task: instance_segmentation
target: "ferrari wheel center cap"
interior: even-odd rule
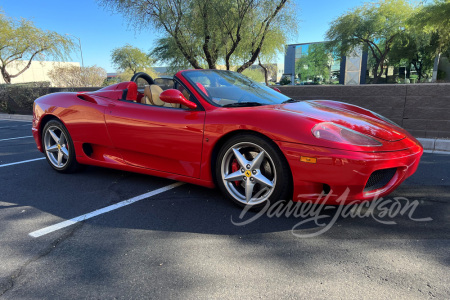
[[[245,172],[245,176],[249,178],[250,178],[252,173],[250,172],[252,171],[248,170]]]
[[[61,145],[58,144],[57,146],[60,151],[61,149]]]

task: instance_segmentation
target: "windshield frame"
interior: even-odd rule
[[[219,74],[227,72],[230,73],[238,74],[238,77],[243,77],[243,79],[247,80],[253,85],[260,88],[264,91],[269,93],[267,94],[273,93],[274,98],[277,96],[281,96],[286,98],[279,101],[280,102],[269,103],[263,102],[265,101],[260,102],[260,106],[273,105],[277,105],[282,104],[282,102],[290,99],[289,97],[273,89],[268,86],[262,85],[254,81],[243,74],[228,70],[204,69],[197,70],[187,70],[182,72],[181,75],[189,82],[193,89],[199,93],[210,105],[217,107],[225,107],[226,104],[221,105],[212,99],[212,97],[203,92],[191,78],[190,79],[189,73],[196,74],[194,73],[209,72]],[[250,93],[256,97],[260,99],[257,95],[248,91],[242,90],[244,92]],[[243,103],[236,100],[235,104],[236,103]],[[246,107],[244,106],[234,106],[237,107]],[[274,93],[280,93],[278,95]],[[230,86],[235,86],[234,84]],[[234,107],[230,106],[228,107]]]

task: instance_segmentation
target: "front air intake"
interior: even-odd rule
[[[380,189],[386,186],[391,180],[395,174],[397,170],[397,168],[388,168],[390,169],[386,169],[378,170],[372,173],[368,180],[364,189],[364,192],[369,192]]]

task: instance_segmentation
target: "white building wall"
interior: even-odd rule
[[[23,83],[27,82],[48,81],[52,82],[48,76],[48,72],[52,70],[56,66],[76,66],[80,67],[80,62],[65,62],[43,61],[32,61],[31,65],[25,72],[20,75],[16,77],[11,79],[11,83]],[[28,61],[15,61],[8,65],[7,70],[11,75],[17,74],[21,70],[27,65]],[[0,84],[5,83],[5,82],[0,74]]]
[[[282,76],[283,75],[285,70],[284,69],[284,63],[277,63],[277,69],[276,82],[279,82],[281,80]]]

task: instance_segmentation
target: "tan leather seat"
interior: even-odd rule
[[[158,85],[154,84],[152,85],[146,85],[144,89],[145,104],[167,107],[172,107],[179,108],[181,104],[171,103],[167,103],[161,100],[159,96],[164,91]]]
[[[140,101],[144,104],[151,105],[153,105],[151,101],[152,96],[151,94],[150,87],[149,85],[145,85],[144,90],[144,99]]]
[[[186,89],[182,88],[181,92],[182,92],[183,95],[188,101],[190,97],[190,95]],[[188,109],[189,108],[183,105],[178,106],[184,109]]]
[[[190,96],[186,89],[183,89],[182,92],[183,96],[188,100],[189,100]]]

